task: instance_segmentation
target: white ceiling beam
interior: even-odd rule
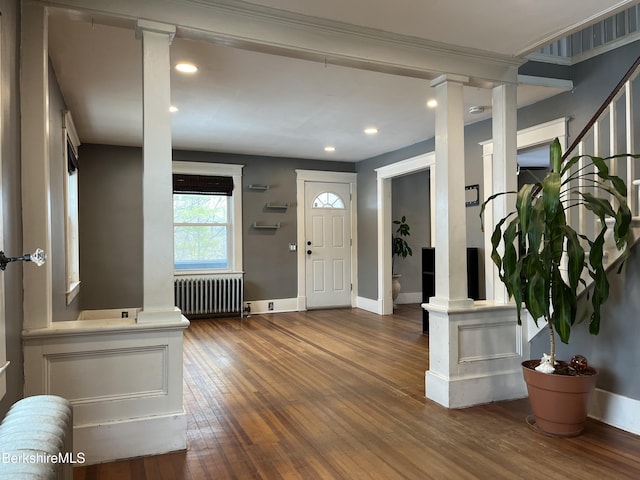
[[[427,40],[283,11],[246,3],[231,4],[196,0],[161,0],[154,2],[131,2],[127,0],[52,0],[36,2],[46,5],[77,10],[91,16],[94,22],[113,22],[112,17],[131,20],[144,19],[177,25],[177,36],[203,39],[234,47],[351,67],[431,80],[443,74],[469,75],[471,85],[490,87],[496,84],[517,82],[517,69],[525,60],[474,49],[457,47]]]

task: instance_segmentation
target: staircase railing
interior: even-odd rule
[[[617,154],[624,152],[631,153],[636,152],[636,137],[640,135],[636,126],[637,105],[634,106],[634,84],[640,76],[640,58],[639,56],[623,77],[583,129],[564,153],[563,160],[577,155],[588,154],[599,156],[605,156]],[[619,176],[625,180],[627,187],[627,202],[633,216],[637,216],[640,208],[640,198],[636,192],[639,185],[636,178],[637,173],[636,164],[637,160],[627,156],[626,163],[624,158],[612,159],[609,166],[610,172]],[[592,233],[597,226],[598,219],[593,213],[583,209],[577,209],[577,218],[569,218],[572,224],[581,232]],[[582,177],[578,180],[580,189],[584,190],[589,188],[587,178]],[[577,164],[575,168],[582,171],[586,168],[586,160]],[[569,208],[569,214],[573,213]]]
[[[563,162],[572,156],[587,154],[604,157],[621,153],[636,153],[636,137],[640,138],[640,128],[636,128],[635,118],[640,112],[640,105],[634,105],[634,82],[640,82],[640,56],[636,60],[590,120],[563,154]],[[628,156],[625,163],[623,158],[611,159],[608,170],[624,179],[627,186],[627,203],[634,217],[632,225],[637,229],[640,225],[638,214],[640,207],[640,179],[636,179],[636,159]],[[577,231],[593,238],[594,232],[599,230],[599,220],[596,215],[584,208],[580,208],[575,215],[573,209],[567,209],[567,219]],[[621,256],[611,238],[605,244],[605,253],[607,265],[611,268]],[[596,175],[591,166],[587,168],[588,159],[578,162],[574,169]],[[542,329],[542,325],[535,327],[533,321],[527,321],[529,340]],[[576,181],[581,191],[589,190],[589,179],[580,175]],[[580,295],[586,291],[593,281],[590,277],[585,277],[583,287],[579,289]],[[575,202],[578,198],[569,196],[565,202]],[[563,263],[565,271],[567,266],[566,255]],[[610,201],[614,204],[616,200],[612,197]],[[567,172],[567,177],[572,172]]]

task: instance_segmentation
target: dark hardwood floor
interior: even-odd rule
[[[392,316],[382,317],[357,309],[329,310],[193,321],[184,338],[184,395],[188,421],[188,451],[75,468],[74,480],[115,479],[119,480],[162,479],[485,479],[640,479],[640,438],[590,419],[582,436],[566,439],[548,438],[529,429],[524,420],[530,412],[526,399],[451,411],[424,397],[424,374],[428,367],[428,338],[421,334],[421,313],[418,306],[400,306]]]

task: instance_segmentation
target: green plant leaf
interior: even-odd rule
[[[525,184],[519,191],[517,195],[516,205],[516,209],[520,218],[521,227],[523,232],[527,232],[529,228],[529,221],[532,211],[532,195],[535,184]]]
[[[550,255],[549,260],[556,264],[560,263],[564,250],[564,229],[566,225],[566,218],[564,210],[560,209],[556,213],[552,218],[548,218],[546,224],[545,236],[549,247],[548,251]]]
[[[553,308],[552,321],[555,329],[563,343],[568,343],[572,324],[574,323],[577,307],[577,302],[576,298],[572,293],[570,288],[566,285],[562,279],[560,272],[558,268],[554,268],[552,275],[551,295]]]
[[[554,216],[561,206],[560,199],[560,195],[561,177],[559,173],[550,172],[545,178],[542,183],[544,208],[547,217],[550,218]]]
[[[607,301],[609,294],[609,284],[603,262],[604,256],[604,238],[606,229],[604,226],[594,241],[590,243],[589,263],[591,267],[590,274],[594,282],[591,298],[593,311],[592,312],[589,327],[590,334],[598,335],[600,327],[600,314],[601,306]]]
[[[491,257],[497,267],[499,272],[501,272],[502,266],[502,258],[498,252],[498,248],[501,241],[502,235],[502,226],[508,221],[509,217],[513,212],[511,214],[501,219],[496,225],[492,234],[491,238],[492,248]]]
[[[519,192],[513,191],[509,191],[505,192],[502,192],[496,193],[492,195],[486,200],[482,203],[479,215],[481,220],[481,230],[484,231],[484,213],[487,206],[490,202],[499,197],[506,195],[516,194]]]
[[[533,205],[528,229],[525,233],[529,244],[529,250],[533,252],[537,252],[540,250],[543,236],[545,229],[544,203],[540,201],[536,201]]]
[[[550,146],[550,158],[551,162],[550,164],[552,168],[552,172],[559,174],[561,170],[562,153],[562,149],[558,138],[555,138]]]
[[[406,216],[402,216],[400,220],[394,220],[393,223],[398,226],[392,238],[392,256],[395,260],[396,256],[404,258],[408,256],[412,256],[412,250],[409,244],[403,237],[410,236],[410,226],[406,222]]]
[[[614,225],[614,236],[616,247],[620,250],[628,243],[628,239],[630,232],[630,227],[632,218],[632,214],[627,204],[625,203],[620,203],[615,216],[616,221]],[[623,260],[625,260],[627,255],[626,254]],[[628,253],[628,249],[627,251],[624,253]]]
[[[526,305],[529,312],[534,319],[537,319],[548,316],[549,308],[549,297],[546,279],[541,275],[539,271],[535,271],[528,277],[528,284],[526,289],[527,293],[526,299]]]
[[[590,192],[580,192],[584,203],[585,208],[593,212],[600,220],[604,225],[606,216],[615,217],[615,212],[612,207],[609,201],[606,199],[593,196]]]
[[[567,274],[572,294],[575,295],[579,283],[585,260],[585,253],[577,234],[570,226],[564,226],[564,235],[567,240],[568,270]]]

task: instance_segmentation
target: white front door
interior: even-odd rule
[[[345,183],[305,182],[305,243],[307,308],[351,306],[351,244],[350,185]]]

